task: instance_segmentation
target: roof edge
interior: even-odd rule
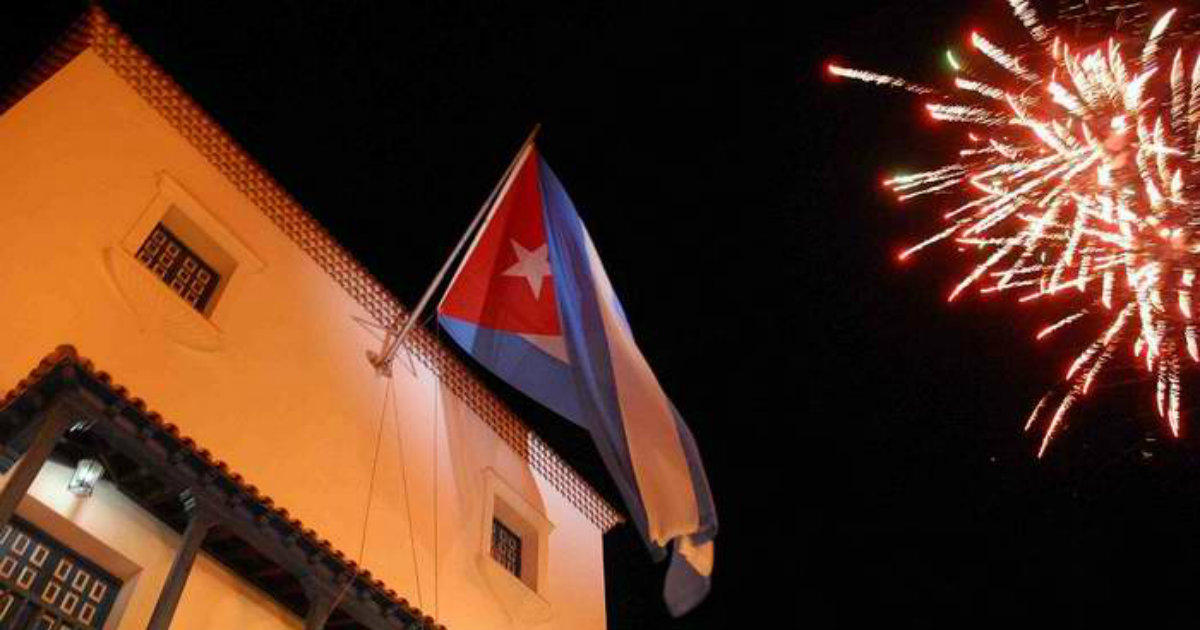
[[[6,112],[71,61],[91,44],[92,8],[75,19],[72,23],[47,50],[42,53],[22,74],[15,83],[0,92],[0,114]]]
[[[91,49],[218,171],[379,323],[403,321],[410,311],[359,262],[206,112],[176,81],[126,35],[102,8],[93,3],[0,99],[0,115],[7,111],[85,50]],[[625,521],[624,517],[489,389],[429,330],[416,326],[405,345],[523,459],[604,534]]]

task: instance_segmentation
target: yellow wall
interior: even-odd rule
[[[409,600],[451,628],[602,628],[605,624],[601,533],[417,362],[415,375],[398,365],[392,382],[378,377],[363,356],[379,342],[355,318],[371,318],[90,51],[85,52],[0,119],[0,388],[11,386],[57,344],[71,343],[152,407],[353,558],[359,554],[379,418],[386,420],[363,564]],[[132,281],[119,253],[161,189],[164,173],[188,192],[259,264],[241,265],[206,323],[193,313],[181,314],[161,295]],[[491,467],[553,523],[548,584],[543,594],[551,608],[551,619],[531,626],[513,620],[478,568],[483,522],[483,474]],[[148,612],[141,591],[157,593],[175,535],[115,498],[83,527],[104,532],[105,542],[144,567],[120,628],[143,626]],[[249,595],[218,568],[202,560],[179,609],[174,628],[287,627],[271,603]],[[385,396],[399,405],[385,410]],[[88,501],[109,502],[106,494]]]

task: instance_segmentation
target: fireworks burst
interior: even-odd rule
[[[1200,335],[1193,314],[1200,244],[1200,56],[1164,48],[1177,12],[1165,12],[1134,42],[1113,35],[1102,41],[1076,42],[1044,25],[1026,0],[1008,1],[1031,40],[1017,54],[975,32],[970,38],[976,55],[965,66],[949,55],[956,72],[953,91],[945,92],[888,75],[831,65],[831,74],[930,97],[927,109],[934,119],[968,125],[968,141],[955,163],[924,172],[890,178],[884,183],[902,199],[959,192],[963,199],[945,214],[946,228],[900,254],[904,259],[935,243],[949,240],[974,253],[977,264],[948,295],[951,301],[967,290],[1016,293],[1020,301],[1073,299],[1078,309],[1036,333],[1038,340],[1093,317],[1102,333],[1075,357],[1060,388],[1043,397],[1025,428],[1043,427],[1039,458],[1061,429],[1072,406],[1092,389],[1097,377],[1123,346],[1128,348],[1154,381],[1155,408],[1175,437],[1181,433],[1180,372],[1186,361],[1200,362]]]

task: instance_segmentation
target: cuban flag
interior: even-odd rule
[[[589,431],[633,518],[656,560],[665,557],[669,546],[673,551],[664,593],[669,611],[678,617],[694,607],[707,595],[712,570],[717,517],[703,466],[691,432],[663,391],[634,340],[630,327],[590,238],[565,190],[531,142],[523,148],[438,308],[439,321],[452,338],[484,366],[537,401]]]

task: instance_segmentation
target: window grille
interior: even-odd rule
[[[102,628],[111,610],[121,583],[65,546],[21,520],[15,518],[13,523],[0,530],[0,630],[89,630]]]
[[[493,519],[491,554],[494,560],[519,579],[521,574],[522,541],[520,536],[507,527],[499,519]]]
[[[175,292],[197,310],[203,312],[218,285],[220,278],[216,271],[200,258],[169,230],[159,222],[137,252],[137,258]]]

